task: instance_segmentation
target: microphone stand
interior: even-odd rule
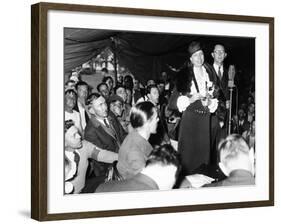
[[[228,135],[232,134],[231,133],[231,124],[232,118],[231,120],[232,114],[232,99],[233,91],[233,87],[229,87],[230,95],[230,101],[229,105],[230,103],[229,108],[229,120],[228,131]]]
[[[228,135],[232,134],[231,133],[231,124],[232,118],[231,120],[232,116],[232,104],[233,88],[235,87],[234,82],[235,73],[235,69],[234,65],[230,65],[228,71],[228,76],[229,78],[228,85],[230,93],[230,97],[229,110],[229,118],[228,131]]]

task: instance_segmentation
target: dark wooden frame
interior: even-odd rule
[[[274,206],[274,18],[268,17],[262,17],[201,13],[174,11],[150,10],[146,9],[126,8],[80,5],[48,3],[39,3],[31,6],[31,36],[32,40],[31,49],[31,82],[32,92],[31,99],[31,135],[32,133],[31,146],[31,176],[32,174],[31,183],[31,218],[41,221],[65,219],[70,219],[117,216],[179,212],[232,208],[270,206]],[[269,200],[261,201],[227,203],[181,206],[154,208],[131,209],[127,210],[95,211],[71,213],[52,214],[48,214],[47,207],[47,127],[48,122],[47,117],[47,45],[47,14],[48,10],[55,10],[88,12],[135,15],[154,16],[181,18],[188,18],[229,21],[242,22],[264,23],[269,25],[269,98],[269,167]]]

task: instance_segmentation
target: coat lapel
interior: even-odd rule
[[[102,122],[99,122],[93,115],[91,118],[91,122],[92,121],[94,126],[97,128],[99,128],[103,130],[115,140],[117,141],[116,137],[112,130],[108,129],[110,128],[104,127],[106,126],[100,123]]]

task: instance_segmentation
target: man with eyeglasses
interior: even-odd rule
[[[211,54],[214,60],[213,67],[216,73],[217,77],[217,83],[220,88],[221,91],[225,102],[226,102],[226,108],[229,108],[229,100],[228,81],[228,72],[225,64],[224,63],[225,58],[227,57],[227,53],[224,46],[221,44],[216,44],[212,53]]]
[[[213,150],[216,150],[219,142],[221,139],[226,137],[227,133],[227,111],[229,108],[229,100],[228,77],[228,70],[224,62],[227,56],[226,48],[223,44],[217,43],[214,47],[213,51],[211,54],[214,60],[213,65],[214,74],[216,74],[216,85],[218,88],[218,98],[220,103],[216,112],[211,118],[211,143]],[[212,158],[213,161],[217,161],[218,158]]]

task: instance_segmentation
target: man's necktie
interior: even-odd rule
[[[218,71],[218,76],[220,80],[222,77],[221,70],[221,66],[219,66]]]
[[[75,151],[73,152],[74,154],[74,162],[76,163],[77,167],[76,169],[78,170],[78,167],[80,159],[80,155]]]
[[[104,119],[104,123],[105,125],[109,130],[115,138],[118,144],[119,145],[120,145],[120,141],[116,132],[113,126],[109,124],[108,120],[106,119]]]
[[[104,123],[107,128],[110,128],[110,126],[107,120],[108,119],[104,119]]]

